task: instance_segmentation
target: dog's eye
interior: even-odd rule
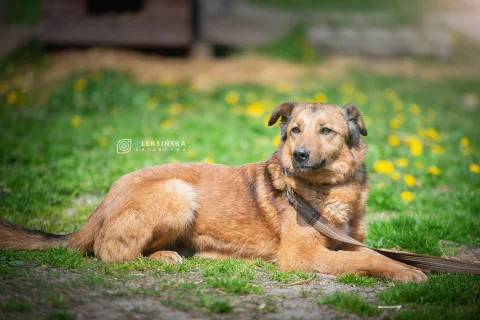
[[[292,133],[300,133],[300,128],[298,127],[293,127],[291,130]]]
[[[323,134],[328,134],[332,132],[332,130],[326,127],[324,127],[320,132]]]

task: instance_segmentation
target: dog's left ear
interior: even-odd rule
[[[293,109],[296,105],[296,103],[294,102],[288,102],[288,101],[280,104],[274,109],[270,117],[268,124],[268,126],[272,126],[273,125],[277,122],[280,117],[282,117],[282,121],[288,118],[289,118],[290,115]]]
[[[292,112],[292,111],[297,104],[294,102],[283,102],[275,108],[270,117],[268,124],[268,126],[271,126],[277,123],[278,119],[281,118],[280,129],[281,127],[281,137],[282,141],[285,141],[287,137],[286,129],[290,120],[290,116]]]
[[[349,136],[348,143],[350,147],[355,146],[360,138],[359,135],[367,136],[367,130],[363,119],[358,109],[355,105],[351,104],[346,104],[343,108],[348,127],[348,131]]]

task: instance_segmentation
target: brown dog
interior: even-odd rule
[[[356,246],[339,243],[320,234],[298,215],[286,199],[285,190],[288,186],[305,199],[335,225],[344,229],[354,238],[363,242],[365,231],[365,206],[368,195],[368,179],[363,162],[366,145],[359,135],[366,135],[367,131],[358,109],[354,105],[339,106],[321,103],[316,104],[284,102],[274,110],[268,124],[273,125],[280,119],[282,141],[277,150],[267,161],[235,167],[202,163],[168,164],[143,169],[123,176],[115,182],[104,199],[91,215],[83,228],[69,235],[60,236],[23,228],[0,219],[0,247],[11,249],[38,249],[62,245],[85,252],[92,252],[105,262],[129,261],[143,255],[156,259],[171,261],[181,261],[178,250],[187,250],[202,257],[213,258],[249,258],[258,257],[268,261],[277,261],[281,270],[299,270],[337,275],[348,273],[369,275],[403,281],[420,281],[426,279],[426,275],[418,270]]]

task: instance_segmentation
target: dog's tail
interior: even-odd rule
[[[63,235],[59,235],[28,228],[14,224],[4,219],[0,218],[0,249],[30,250],[39,249],[45,249],[53,247],[67,247],[70,234]]]

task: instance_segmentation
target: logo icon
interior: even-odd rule
[[[117,153],[120,154],[125,154],[130,152],[132,147],[132,140],[130,139],[122,139],[118,141],[117,146]]]

